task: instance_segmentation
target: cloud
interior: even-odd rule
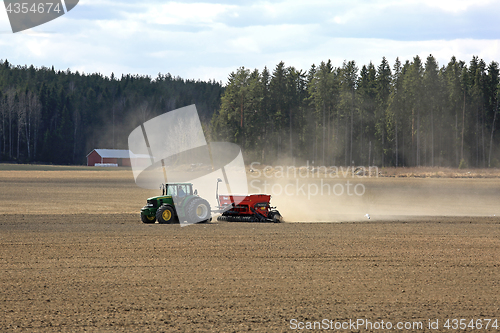
[[[172,1],[168,2],[152,0],[141,2],[134,0],[107,1],[81,0],[75,9],[58,19],[20,34],[11,34],[6,13],[0,15],[2,58],[16,64],[42,66],[101,73],[105,75],[143,74],[155,77],[160,72],[191,79],[214,79],[226,82],[229,72],[243,66],[262,70],[264,66],[272,68],[281,61],[300,69],[308,69],[312,64],[331,59],[335,66],[340,66],[345,59],[354,60],[360,65],[367,64],[371,60],[377,65],[384,55],[392,63],[397,56],[402,60],[411,59],[417,54],[424,58],[431,53],[437,58],[441,65],[446,64],[453,55],[467,62],[476,54],[487,62],[500,59],[499,41],[500,27],[496,22],[495,14],[500,12],[500,2],[484,0],[443,0],[369,1],[355,0],[348,2],[336,0],[286,1]]]
[[[495,0],[424,0],[422,1],[407,1],[410,3],[420,4],[422,3],[426,6],[433,8],[437,8],[445,12],[457,13],[464,12],[472,8],[483,7],[495,3]]]

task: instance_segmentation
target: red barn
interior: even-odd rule
[[[130,155],[129,150],[107,149],[93,149],[87,156],[87,166],[93,166],[101,164],[107,164],[111,166],[131,166],[130,159]]]

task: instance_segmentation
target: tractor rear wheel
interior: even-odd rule
[[[209,202],[204,199],[200,198],[196,198],[189,202],[186,211],[187,223],[203,223],[208,221],[211,217],[211,208]]]
[[[152,224],[156,222],[156,216],[146,216],[148,215],[141,214],[141,221],[146,224]]]
[[[160,224],[170,224],[176,222],[175,211],[173,207],[166,205],[161,207],[157,210],[156,214],[156,218]]]

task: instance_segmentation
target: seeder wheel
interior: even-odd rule
[[[271,211],[268,216],[273,222],[274,223],[279,223],[283,222],[283,218],[282,217],[278,211]]]

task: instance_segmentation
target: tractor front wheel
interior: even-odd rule
[[[156,214],[156,218],[160,224],[170,224],[175,222],[176,221],[175,212],[174,208],[170,206],[166,205],[167,206],[162,206],[157,210]]]
[[[154,216],[149,216],[142,214],[141,215],[141,221],[146,224],[152,224],[156,222],[156,217]]]

